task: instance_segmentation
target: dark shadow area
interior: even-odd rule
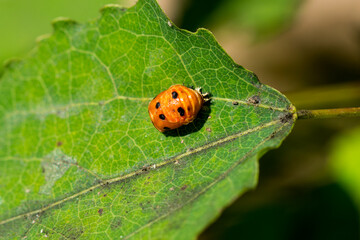
[[[349,130],[358,123],[358,119],[348,119],[340,121],[334,119],[326,122],[311,120],[297,122],[292,132],[279,148],[268,152],[260,159],[260,168],[259,183],[256,190],[247,193],[222,212],[224,213],[202,233],[199,239],[272,239],[276,240],[309,239],[352,239],[360,239],[360,231],[359,212],[351,197],[339,184],[335,183],[329,175],[328,160],[329,139],[334,139],[341,131]]]
[[[348,195],[338,184],[333,183],[305,192],[301,191],[291,193],[290,199],[282,198],[270,203],[264,204],[263,206],[249,209],[231,207],[226,209],[218,221],[217,226],[211,226],[198,238],[202,240],[209,239],[246,239],[293,240],[303,239],[316,240],[332,240],[342,239],[346,240],[359,239],[359,217],[356,208]]]
[[[182,28],[195,32],[198,28],[202,27],[206,27],[207,20],[211,14],[215,12],[216,11],[218,7],[222,6],[225,3],[229,1],[227,0],[189,0],[187,4],[187,6],[183,14],[182,18],[182,22],[180,26],[180,28]]]
[[[198,114],[194,121],[177,129],[170,130],[163,133],[166,137],[174,137],[185,136],[192,133],[199,131],[202,128],[209,117],[211,112],[211,108],[210,105],[212,104],[210,99],[210,101],[205,102],[204,105]]]
[[[347,59],[343,59],[338,56],[334,56],[331,52],[325,52],[325,49],[324,52],[318,52],[317,55],[312,56],[312,59],[309,60],[309,75],[314,74],[313,82],[317,82],[317,84],[330,84],[350,82],[357,81],[360,79],[360,69],[359,62],[352,61]],[[359,54],[360,52],[360,46],[359,48]]]

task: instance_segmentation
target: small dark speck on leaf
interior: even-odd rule
[[[185,185],[181,187],[181,190],[184,190],[189,186]]]
[[[108,194],[104,194],[103,197],[106,197],[107,195]]]
[[[206,128],[207,133],[208,132],[211,132],[212,131],[211,128]]]
[[[261,100],[259,96],[255,95],[256,96],[253,96],[248,99],[248,103],[256,105],[260,103]]]
[[[239,105],[240,104],[236,101],[235,101],[231,104],[235,105]]]
[[[112,221],[110,226],[112,229],[116,229],[122,226],[122,222],[120,217],[115,217]]]
[[[103,209],[101,208],[98,210],[99,216],[102,216],[103,213]]]
[[[281,117],[280,119],[282,123],[285,123],[291,121],[293,116],[291,113],[287,113],[287,114]]]
[[[56,145],[59,147],[63,145],[64,144],[60,141],[58,141]]]

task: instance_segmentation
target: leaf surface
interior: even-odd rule
[[[80,24],[67,20],[54,21],[54,35],[41,41],[36,49],[23,61],[10,63],[0,81],[0,216],[0,238],[7,239],[26,237],[31,240],[50,237],[54,239],[142,239],[146,238],[163,239],[193,239],[228,204],[246,190],[255,186],[258,174],[257,159],[270,148],[277,147],[290,131],[296,117],[291,103],[279,92],[259,82],[253,73],[235,64],[218,44],[210,32],[202,29],[192,33],[179,29],[170,22],[154,0],[140,0],[133,8],[125,9],[115,6],[104,7],[98,20]],[[148,115],[147,108],[149,101],[160,92],[172,85],[181,83],[201,87],[212,95],[211,104],[203,108],[195,122],[166,134],[159,133],[153,126]]]

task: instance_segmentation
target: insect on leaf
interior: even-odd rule
[[[0,239],[22,238],[37,239],[48,237],[54,239],[193,239],[211,221],[218,216],[222,209],[246,190],[256,185],[258,173],[258,158],[268,150],[279,146],[290,131],[296,118],[292,104],[279,92],[259,82],[253,73],[234,63],[219,45],[209,31],[202,29],[192,33],[179,29],[167,18],[154,0],[139,0],[135,6],[127,10],[113,5],[103,8],[99,19],[82,24],[63,19],[54,22],[54,33],[49,37],[40,41],[36,49],[24,60],[8,65],[0,81]],[[148,115],[148,104],[158,93],[175,84],[199,87],[212,95],[211,104],[204,106],[195,121],[174,131],[164,134],[155,129]]]

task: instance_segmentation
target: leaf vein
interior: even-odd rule
[[[162,162],[158,164],[150,164],[150,169],[156,169],[165,166],[189,156],[224,143],[234,140],[243,136],[277,124],[281,124],[281,120],[273,120],[273,121],[263,124],[257,126],[248,130],[231,135],[206,144],[200,147],[189,150],[183,153],[168,159],[166,159]],[[22,214],[6,219],[0,221],[0,225],[2,225],[24,217],[27,217],[32,215],[41,213],[75,198],[85,194],[95,189],[105,185],[125,180],[135,176],[143,174],[143,169],[139,169],[128,174],[106,180],[102,182],[63,199],[55,202],[39,209]],[[286,124],[279,129],[280,131]],[[266,141],[264,140],[262,143]],[[255,149],[254,147],[252,151]]]

